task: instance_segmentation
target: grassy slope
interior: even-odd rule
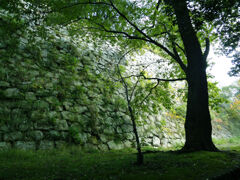
[[[101,153],[99,152],[85,153],[75,148],[71,148],[59,150],[43,151],[36,151],[38,152],[28,151],[13,150],[7,151],[0,151],[0,179],[45,179],[49,180],[54,179],[78,179],[82,180],[97,179],[101,180],[114,179],[121,180],[135,179],[139,180],[142,179],[146,180],[163,179],[205,179],[211,177],[217,176],[234,168],[235,167],[240,165],[240,155],[238,151],[240,151],[240,145],[235,143],[235,144],[229,144],[228,148],[232,147],[236,152],[199,152],[183,154],[179,154],[172,152],[157,151],[156,153],[145,153],[145,162],[143,166],[137,166],[133,165],[136,157],[135,151],[128,149],[129,150]]]

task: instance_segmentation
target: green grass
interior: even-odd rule
[[[231,144],[240,145],[240,137],[232,137],[228,139],[213,139],[214,143],[217,145],[222,145]]]
[[[167,151],[166,152],[157,150],[155,153],[146,153],[144,156],[144,165],[140,166],[134,165],[136,157],[136,151],[132,149],[127,149],[119,151],[101,152],[84,152],[75,147],[58,150],[40,151],[24,151],[18,150],[0,151],[0,179],[14,179],[39,180],[43,179],[48,180],[59,179],[100,180],[137,180],[176,179],[205,179],[211,177],[217,176],[234,168],[235,167],[240,165],[240,156],[237,151],[232,153],[226,152],[198,152],[181,154],[173,152]],[[233,146],[233,150],[240,151],[240,146]],[[153,148],[147,147],[143,150],[153,150]]]
[[[240,137],[232,137],[228,139],[215,139],[213,140],[217,147],[223,150],[232,151],[239,151],[240,153]]]

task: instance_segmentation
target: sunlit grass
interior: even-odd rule
[[[233,144],[240,144],[240,137],[230,137],[232,138],[224,139],[213,139],[213,140],[216,145],[220,145]]]

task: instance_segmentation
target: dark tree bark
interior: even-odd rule
[[[218,150],[213,143],[211,135],[212,133],[211,119],[209,110],[208,97],[208,92],[206,72],[206,56],[202,53],[200,44],[193,28],[185,0],[170,0],[170,2],[175,12],[175,13],[180,34],[183,41],[186,53],[188,63],[186,75],[187,75],[188,91],[187,111],[185,125],[186,142],[182,150],[185,151],[192,151],[201,150],[216,151]]]
[[[136,164],[138,165],[142,165],[143,163],[143,158],[144,158],[142,153],[141,146],[137,130],[136,121],[133,111],[130,105],[128,105],[128,107],[130,114],[131,119],[133,127],[133,131],[136,139],[137,153],[138,151],[137,156],[137,160]]]

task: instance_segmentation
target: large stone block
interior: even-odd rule
[[[114,121],[111,117],[107,117],[104,121],[104,123],[109,124],[107,125],[111,125]]]
[[[65,111],[61,112],[63,119],[67,120],[74,121],[75,117],[75,114],[68,111]]]
[[[59,131],[54,130],[50,130],[52,131],[49,131],[49,138],[54,140],[58,140],[61,139],[61,135]]]
[[[6,142],[0,142],[0,150],[6,150],[11,148],[11,144]]]
[[[119,134],[123,133],[123,130],[119,127],[117,127],[117,133]]]
[[[32,141],[31,142],[17,141],[15,142],[13,147],[17,149],[30,150],[35,150],[36,148],[36,143]]]
[[[8,82],[4,81],[0,81],[0,87],[6,87],[4,88],[9,87],[10,87],[10,84]]]
[[[37,99],[35,94],[32,92],[26,92],[25,95],[25,99],[29,101],[33,101]]]
[[[177,133],[174,133],[173,137],[177,139],[181,139],[181,135]]]
[[[8,125],[4,124],[2,125],[0,125],[0,131],[4,132],[5,133],[9,131],[10,129],[10,127]]]
[[[46,113],[44,113],[40,111],[36,110],[37,111],[32,111],[31,113],[31,117],[30,115],[31,119],[35,120],[42,119],[43,119],[47,118]]]
[[[31,131],[29,134],[30,137],[35,140],[38,141],[42,140],[44,136],[43,132],[38,130],[34,130],[36,131]]]
[[[98,148],[102,151],[107,151],[108,150],[108,146],[104,144],[100,144],[99,146],[98,144]]]
[[[108,141],[108,136],[104,135],[105,134],[100,134],[100,140],[105,143],[106,142]]]
[[[84,64],[87,64],[91,62],[91,58],[90,57],[85,55],[85,56],[82,57],[82,62],[83,60]]]
[[[53,149],[54,147],[54,142],[52,141],[41,141],[39,145],[39,149]]]
[[[4,135],[4,141],[11,141],[22,140],[23,136],[24,135],[20,132],[13,132],[5,134]]]
[[[48,72],[44,75],[49,78],[53,78],[54,76],[55,75],[51,72]]]
[[[129,115],[125,114],[123,117],[123,119],[127,122],[131,122],[131,119]]]
[[[7,89],[3,92],[3,95],[8,98],[21,98],[21,94],[19,89],[15,88],[9,88]]]
[[[173,141],[172,139],[172,143],[175,147],[176,146],[178,145],[178,146],[182,144],[182,143],[181,139],[174,139]]]
[[[68,110],[72,107],[73,104],[70,102],[65,101],[64,103],[63,101],[63,105],[67,111]]]
[[[168,126],[173,130],[177,129],[176,128],[176,124],[173,122],[168,122]]]
[[[152,139],[152,145],[155,146],[160,146],[160,139],[158,137],[154,136]]]
[[[87,107],[83,106],[74,106],[73,109],[73,111],[80,114],[84,112],[88,111]]]
[[[88,141],[92,144],[97,145],[99,143],[96,137],[95,136],[91,136]]]
[[[53,104],[59,104],[59,100],[56,98],[58,97],[52,96],[48,97],[47,96],[46,100],[48,103]]]
[[[104,134],[110,135],[115,134],[114,128],[110,126],[105,128],[104,127],[103,133],[104,131]]]
[[[49,90],[53,90],[53,84],[51,83],[46,83],[44,86],[45,88]]]
[[[98,147],[95,145],[89,143],[85,143],[87,144],[84,144],[84,149],[88,151],[98,151]]]
[[[142,144],[146,146],[152,146],[152,138],[150,138],[144,137],[142,140]]]
[[[153,116],[148,116],[148,120],[151,122],[155,122],[155,117]]]
[[[19,123],[18,130],[21,131],[26,131],[32,129],[33,129],[33,124],[30,122],[24,122],[20,124]]]
[[[12,101],[6,100],[1,99],[0,107],[5,108],[9,108],[7,109],[19,107],[18,103],[19,101],[19,99],[16,103],[16,101]],[[1,97],[1,93],[0,91],[0,95]]]
[[[165,138],[161,140],[161,143],[162,147],[168,147],[169,143],[168,139]]]
[[[124,141],[124,147],[127,148],[133,147],[133,143],[132,142],[127,140],[128,141]]]
[[[78,133],[73,137],[75,141],[81,144],[85,144],[87,142],[88,138],[87,134],[85,133]]]
[[[27,110],[32,110],[33,104],[33,103],[26,100],[23,100],[19,101],[15,104],[17,104],[17,107]]]
[[[49,109],[49,105],[46,101],[40,100],[36,101],[35,100],[33,107],[36,109],[48,110]]]
[[[59,113],[55,111],[51,111],[47,113],[47,117],[49,117],[51,119],[60,119],[60,113]]]
[[[125,135],[126,139],[131,140],[135,139],[134,138],[134,137],[133,133],[126,133]]]
[[[55,141],[56,148],[63,148],[67,146],[68,145],[67,142],[63,141]]]
[[[125,123],[122,127],[122,131],[125,133],[129,133],[133,131],[133,129],[131,125],[127,125]]]
[[[28,71],[29,76],[31,77],[35,77],[39,76],[39,72],[38,71],[30,70],[32,71]]]
[[[49,121],[44,120],[42,121],[40,121],[36,123],[34,123],[34,128],[37,130],[48,130],[53,129],[53,125],[48,122]]]
[[[69,128],[68,124],[66,120],[57,120],[55,123],[55,128],[58,130],[68,130]]]
[[[60,132],[60,135],[62,140],[66,140],[67,141],[69,137],[69,133],[67,132]]]
[[[116,150],[123,149],[124,148],[124,144],[119,142],[111,141],[107,143],[110,149]]]

